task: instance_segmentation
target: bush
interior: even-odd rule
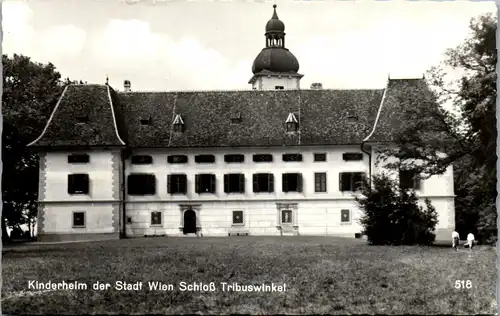
[[[437,224],[437,214],[434,208],[428,199],[425,200],[426,207],[424,208],[418,204],[418,198],[412,190],[407,190],[399,189],[398,185],[386,176],[374,176],[372,189],[366,182],[362,190],[363,197],[356,197],[356,201],[364,213],[359,222],[363,227],[363,233],[367,236],[369,244],[376,245],[428,245],[434,242],[435,238],[434,230]]]

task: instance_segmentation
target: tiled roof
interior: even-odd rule
[[[68,85],[65,89],[60,99],[54,109],[41,136],[28,146],[48,146],[52,147],[65,146],[123,146],[124,142],[120,138],[117,132],[115,117],[121,118],[121,113],[116,112],[115,105],[111,102],[114,91],[105,85]],[[86,117],[89,121],[85,123],[78,122],[79,117]],[[126,133],[123,129],[121,133]]]
[[[67,88],[40,138],[34,142],[34,146],[53,146],[87,145],[102,146],[121,145],[121,139],[131,147],[200,147],[321,145],[360,144],[372,131],[385,89],[373,90],[322,90],[222,91],[168,92],[116,92],[104,85],[74,85]],[[385,101],[374,132],[370,140],[390,140],[393,131],[405,124],[398,119],[406,106],[417,106],[419,93],[428,88],[421,80],[390,80],[385,95]],[[292,112],[299,122],[299,132],[287,133],[285,121]],[[184,132],[174,132],[172,124],[176,115],[180,115],[184,123]],[[75,113],[89,113],[89,123],[77,125]],[[142,125],[141,120],[151,119],[149,125]],[[240,120],[233,119],[240,116]]]
[[[367,140],[371,142],[388,142],[394,140],[394,136],[397,132],[402,130],[407,124],[408,120],[412,120],[412,115],[416,115],[414,109],[418,108],[421,110],[430,107],[436,107],[437,103],[433,102],[433,95],[426,83],[423,79],[391,79],[388,84],[379,116],[374,132]],[[425,111],[417,111],[417,113],[425,113]],[[431,113],[436,111],[428,111]]]

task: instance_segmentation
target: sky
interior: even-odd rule
[[[286,46],[298,59],[302,77],[301,88],[309,88],[312,82],[321,82],[326,89],[383,88],[389,75],[393,78],[420,78],[431,66],[439,64],[446,49],[458,46],[469,34],[469,23],[472,17],[491,12],[496,15],[495,2],[451,1],[447,2],[407,1],[294,1],[290,0],[260,1],[200,0],[196,1],[170,0],[4,0],[2,4],[3,54],[23,54],[35,61],[54,64],[63,77],[95,83],[105,83],[108,75],[110,85],[117,90],[123,90],[123,80],[130,80],[133,91],[216,90],[250,89],[251,67],[253,60],[265,45],[265,25],[272,15],[272,4],[277,4],[278,17],[285,23]]]

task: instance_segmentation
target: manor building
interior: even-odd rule
[[[394,140],[395,134],[405,126],[407,109],[423,105],[430,92],[423,79],[389,79],[384,89],[337,90],[325,89],[319,84],[301,90],[298,60],[285,46],[285,25],[278,17],[275,5],[274,14],[266,25],[266,44],[253,63],[252,89],[245,91],[145,92],[131,91],[131,81],[124,80],[124,91],[117,92],[107,83],[102,85],[88,84],[66,86],[41,135],[28,146],[36,149],[40,156],[38,236],[41,241],[76,240],[153,236],[304,235],[356,236],[362,230],[358,221],[361,214],[353,198],[363,178],[384,170],[383,164],[378,163],[378,149]],[[421,199],[430,198],[438,213],[437,237],[448,239],[455,226],[453,172],[451,167],[442,175],[420,180],[410,170],[399,173],[400,184],[416,190]]]

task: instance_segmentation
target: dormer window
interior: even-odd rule
[[[232,124],[236,124],[241,123],[242,119],[241,114],[241,112],[238,112],[234,114],[231,117],[231,122]]]
[[[178,114],[177,114],[174,119],[173,124],[173,131],[177,133],[182,133],[184,130],[184,123],[182,117]]]
[[[356,115],[352,114],[351,114],[347,116],[347,122],[350,123],[356,123],[358,121],[358,117]]]
[[[150,126],[152,124],[152,120],[151,117],[144,117],[146,118],[141,118],[140,121],[140,125],[143,126]]]
[[[285,123],[286,123],[286,128],[287,132],[294,132],[298,131],[298,121],[293,113],[289,113]]]
[[[87,115],[80,115],[76,117],[76,119],[78,124],[84,124],[89,122],[89,116]]]

